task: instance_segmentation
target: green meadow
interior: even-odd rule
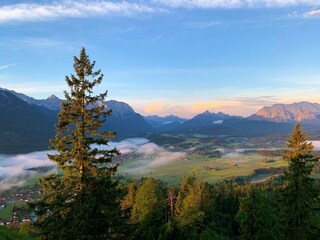
[[[10,220],[12,216],[12,211],[14,206],[27,206],[27,203],[23,201],[14,201],[16,202],[11,202],[7,204],[6,204],[5,208],[0,210],[0,218],[6,220]]]
[[[188,176],[193,175],[200,179],[204,180],[210,183],[218,182],[225,179],[242,176],[248,176],[253,174],[255,169],[266,168],[275,168],[287,166],[287,162],[278,157],[274,158],[274,161],[269,163],[265,162],[266,157],[257,153],[249,154],[230,153],[216,158],[211,158],[204,155],[196,155],[198,154],[187,155],[185,159],[174,159],[162,164],[156,165],[151,164],[157,159],[157,155],[146,157],[146,156],[128,161],[120,165],[117,172],[126,178],[138,178],[151,176],[169,183],[172,184],[179,182],[183,176]]]

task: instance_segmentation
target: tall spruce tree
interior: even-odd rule
[[[311,173],[315,160],[311,153],[313,148],[312,144],[308,142],[307,134],[301,130],[300,124],[297,124],[292,133],[287,140],[287,148],[284,152],[283,158],[289,161],[289,167],[284,176],[285,186],[281,195],[282,205],[281,203],[282,216],[283,238],[293,240],[315,239],[315,238],[319,233],[312,221],[317,197],[318,194],[314,187],[314,178],[311,177]]]
[[[93,95],[93,88],[100,84],[103,78],[100,70],[94,71],[95,62],[91,62],[83,47],[79,57],[74,57],[74,74],[65,78],[70,90],[64,92],[66,101],[61,104],[62,108],[56,128],[56,137],[51,142],[52,148],[58,152],[48,157],[57,164],[58,172],[40,179],[40,183],[43,187],[42,199],[35,205],[37,216],[37,225],[41,232],[42,239],[112,239],[119,238],[116,228],[120,226],[118,196],[117,183],[110,179],[116,170],[116,166],[112,166],[112,158],[119,153],[116,149],[106,150],[106,146],[115,133],[98,131],[111,112],[106,110],[104,104],[99,104],[105,99],[107,92],[97,95]]]

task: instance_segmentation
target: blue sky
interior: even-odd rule
[[[278,102],[287,103],[302,101],[320,102],[320,1],[316,0],[140,0],[115,1],[95,0],[78,1],[53,0],[1,0],[0,5],[0,87],[11,89],[27,94],[36,98],[45,98],[52,94],[62,97],[62,92],[67,88],[64,78],[72,72],[73,55],[78,55],[82,46],[86,47],[88,53],[105,75],[104,81],[97,91],[109,90],[109,98],[127,102],[137,111],[143,114],[177,114],[181,116],[190,117],[207,109],[246,116],[253,113],[263,106]]]

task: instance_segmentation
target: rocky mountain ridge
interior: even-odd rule
[[[307,102],[300,102],[289,104],[275,104],[270,107],[264,107],[257,112],[257,113],[250,116],[249,119],[258,120],[264,120],[276,122],[297,122],[310,121],[314,122],[319,121],[320,123],[320,104]]]

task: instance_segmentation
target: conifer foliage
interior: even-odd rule
[[[261,191],[257,188],[251,188],[248,192],[246,197],[240,198],[240,204],[238,212],[236,218],[240,226],[240,239],[249,240],[262,240],[266,240],[279,239],[279,235],[278,230],[276,227],[276,215],[270,201],[266,195]]]
[[[113,132],[98,132],[110,111],[106,111],[104,104],[99,104],[105,99],[107,92],[97,95],[93,95],[93,88],[101,83],[103,76],[100,70],[94,71],[95,62],[91,62],[84,48],[80,51],[80,57],[74,57],[74,74],[65,78],[69,88],[69,92],[65,91],[66,101],[62,103],[62,108],[56,128],[56,137],[51,142],[52,148],[58,152],[48,157],[58,165],[58,173],[54,173],[41,179],[40,183],[44,189],[41,200],[36,204],[37,222],[43,239],[109,239],[118,238],[116,227],[120,225],[117,184],[111,178],[117,168],[111,164],[112,158],[119,153],[116,149],[108,150],[103,148],[114,134]]]
[[[318,193],[314,188],[314,179],[311,175],[312,169],[316,160],[311,154],[313,147],[311,143],[307,141],[308,139],[306,133],[301,130],[300,124],[296,124],[293,132],[287,140],[287,148],[284,153],[283,158],[289,161],[289,167],[285,174],[284,178],[286,186],[282,193],[282,206],[281,208],[283,216],[283,226],[284,239],[298,240],[308,239],[312,239],[319,234],[319,230],[315,225],[313,221],[315,212],[314,208],[317,204]]]

